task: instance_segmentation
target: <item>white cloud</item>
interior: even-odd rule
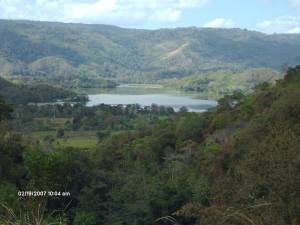
[[[278,17],[272,20],[268,20],[262,21],[256,24],[255,28],[256,30],[271,34],[274,33],[300,33],[300,17],[294,16],[280,16],[282,17]]]
[[[191,8],[204,6],[212,0],[0,0],[0,18],[13,19],[49,20],[52,21],[77,22],[96,23],[110,23],[120,25],[139,25],[147,22],[166,23],[171,23],[179,21],[184,10]]]
[[[189,8],[202,6],[208,3],[211,0],[199,0],[201,1],[197,0],[177,0],[179,1],[174,1],[174,7],[181,8]]]
[[[148,18],[151,20],[157,22],[163,21],[168,22],[175,22],[179,20],[181,16],[181,11],[176,9],[166,9],[164,10],[159,10],[155,12],[154,13],[153,15]]]
[[[289,3],[291,7],[299,12],[300,12],[300,0],[289,0]]]
[[[78,3],[67,5],[65,6],[64,13],[65,13],[67,18],[72,19],[79,19],[87,17],[85,18],[97,17],[99,14],[104,13],[110,12],[117,8],[116,0],[101,0],[91,3]]]
[[[221,18],[216,18],[216,19],[209,21],[203,25],[205,26],[203,27],[219,28],[232,28],[236,26],[236,24],[233,20],[229,19]]]
[[[290,28],[289,33],[300,33],[300,27],[296,27],[291,29]]]

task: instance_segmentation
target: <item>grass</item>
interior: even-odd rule
[[[75,140],[77,139],[71,139],[65,140],[59,139],[54,145],[57,147],[71,147],[83,149],[90,149],[95,148],[98,142],[97,140],[81,139]]]
[[[71,123],[71,119],[69,118],[46,118],[40,117],[42,118],[35,118],[34,121],[38,123],[46,124],[50,127],[55,130],[59,129],[63,129],[65,126],[67,121],[70,121]]]
[[[56,135],[56,131],[40,131],[36,132],[32,132],[31,135],[32,136],[34,140],[38,140],[42,142],[42,143],[46,143],[45,137],[51,137],[55,139],[51,143],[53,147],[71,147],[85,149],[90,149],[95,148],[98,142],[96,135],[96,131],[65,131],[65,134],[63,138],[57,138]]]
[[[46,210],[45,205],[40,204],[35,208],[30,209],[26,209],[14,210],[0,203],[0,206],[1,210],[4,210],[4,215],[1,215],[0,220],[0,225],[66,225],[66,221],[63,218],[59,217],[55,219],[53,216],[56,212],[54,212],[50,214],[46,214]]]
[[[65,131],[64,137],[60,138],[57,138],[57,129],[65,129],[67,121],[71,121],[71,118],[46,118],[40,117],[42,118],[35,118],[35,122],[46,125],[40,127],[41,130],[46,129],[51,129],[46,131],[35,131],[30,133],[29,135],[33,140],[35,144],[38,140],[42,144],[49,145],[55,148],[62,147],[70,147],[84,149],[91,149],[95,148],[98,142],[96,135],[96,131]]]

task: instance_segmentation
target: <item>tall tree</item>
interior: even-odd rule
[[[3,119],[8,119],[12,116],[9,114],[11,114],[13,110],[11,106],[6,103],[2,96],[0,96],[0,121],[5,120]]]

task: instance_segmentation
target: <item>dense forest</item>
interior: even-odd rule
[[[81,104],[47,105],[10,105],[1,97],[0,106],[0,224],[33,225],[67,224],[82,225],[147,225],[162,224],[199,225],[240,225],[244,224],[259,225],[300,225],[300,66],[288,69],[284,78],[275,82],[257,85],[254,92],[246,95],[237,91],[220,99],[218,106],[204,113],[192,113],[183,108],[178,112],[174,112],[172,108],[158,106],[142,107],[138,105],[118,106],[101,105],[88,108]],[[289,36],[279,36],[264,37],[288,42]],[[64,25],[48,24],[51,29],[59,29]],[[115,32],[119,28],[107,27],[107,32]],[[96,30],[105,28],[91,26],[84,29]],[[132,31],[123,30],[126,35],[134,35]],[[33,25],[29,24],[23,28],[30,30]],[[38,43],[40,37],[34,36],[34,40]],[[225,35],[226,31],[216,31]],[[258,39],[262,34],[255,34]],[[70,60],[75,60],[70,53]],[[147,35],[155,39],[157,36]],[[239,34],[245,31],[235,31]],[[35,193],[28,191],[41,191]],[[162,31],[161,35],[168,31]]]
[[[46,84],[36,84],[32,85],[16,84],[10,82],[0,77],[0,95],[6,98],[9,103],[17,104],[38,103],[56,102],[59,100],[74,102],[84,102],[87,100],[86,97],[73,92],[61,88],[50,86]]]
[[[284,64],[293,65],[299,62],[300,34],[284,34],[268,35],[257,32],[239,29],[184,28],[151,30],[125,29],[113,26],[100,25],[71,24],[44,22],[0,20],[0,75],[10,79],[30,83],[28,84],[46,82],[51,85],[59,85],[67,88],[80,87],[115,87],[119,82],[151,83],[166,79],[187,77],[192,76],[199,78],[206,77],[208,73],[220,71],[227,71],[228,79],[232,73],[239,74],[248,69],[259,68],[269,68],[279,71]]]

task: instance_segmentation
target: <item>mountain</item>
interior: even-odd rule
[[[48,80],[54,84],[62,84],[66,86],[77,86],[82,84],[87,87],[92,86],[115,86],[118,81],[144,82],[169,78],[190,76],[215,71],[223,70],[240,71],[251,68],[267,67],[278,70],[285,64],[294,65],[300,62],[300,34],[281,34],[269,35],[252,31],[237,29],[219,29],[190,27],[185,28],[150,30],[126,29],[114,26],[102,25],[72,24],[48,22],[18,21],[0,20],[0,66],[2,75],[18,75],[28,79],[32,77],[41,81]]]

